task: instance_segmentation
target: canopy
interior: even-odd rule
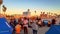
[[[10,26],[5,18],[0,18],[0,34],[12,34],[12,30],[13,30],[11,26]]]
[[[45,33],[47,34],[60,34],[60,25],[52,25],[50,29]]]

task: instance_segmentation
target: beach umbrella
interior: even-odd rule
[[[52,25],[50,28],[45,34],[60,34],[60,25]]]
[[[7,18],[1,17],[0,20],[0,34],[12,34],[13,30],[13,29],[10,25],[6,19]]]

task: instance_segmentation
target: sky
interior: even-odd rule
[[[28,10],[26,9],[30,9],[30,10],[32,13],[33,14],[35,10],[37,11],[37,15],[41,12],[50,12],[60,14],[60,0],[3,0],[3,4],[1,5],[5,5],[7,8],[6,14],[23,14],[21,13]]]

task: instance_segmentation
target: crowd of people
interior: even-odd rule
[[[10,19],[9,23],[13,28],[13,33],[11,34],[20,34],[21,30],[24,30],[24,34],[28,34],[28,28],[32,28],[33,32],[33,34],[37,34],[37,32],[38,28],[43,27],[46,25],[44,21],[41,20],[43,19],[36,17],[38,18],[32,19],[28,18],[24,17],[25,18],[18,18],[20,19],[13,18],[15,19]],[[48,19],[47,27],[51,27],[50,26],[55,24],[56,20],[54,19],[53,18],[50,22]]]

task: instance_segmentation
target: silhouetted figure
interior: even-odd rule
[[[33,32],[33,34],[37,34],[38,26],[36,23],[36,21],[34,20],[31,26],[32,26]]]
[[[28,34],[28,28],[27,30],[28,26],[28,22],[27,18],[24,18],[23,25],[24,23],[23,27],[24,25],[24,34]]]
[[[20,23],[17,23],[17,25],[15,27],[16,34],[20,34],[21,30],[21,26]]]
[[[21,25],[21,29],[23,29],[23,22],[21,18],[19,18],[18,21],[20,24]]]
[[[14,18],[14,24],[16,27],[17,22],[18,23],[16,18],[15,20]]]
[[[54,25],[56,21],[55,19],[52,19],[52,25]]]
[[[13,27],[13,31],[12,34],[15,34],[15,29],[14,20],[11,19],[10,21],[10,25]]]
[[[48,22],[48,27],[52,26],[51,25],[51,22],[49,20]]]

